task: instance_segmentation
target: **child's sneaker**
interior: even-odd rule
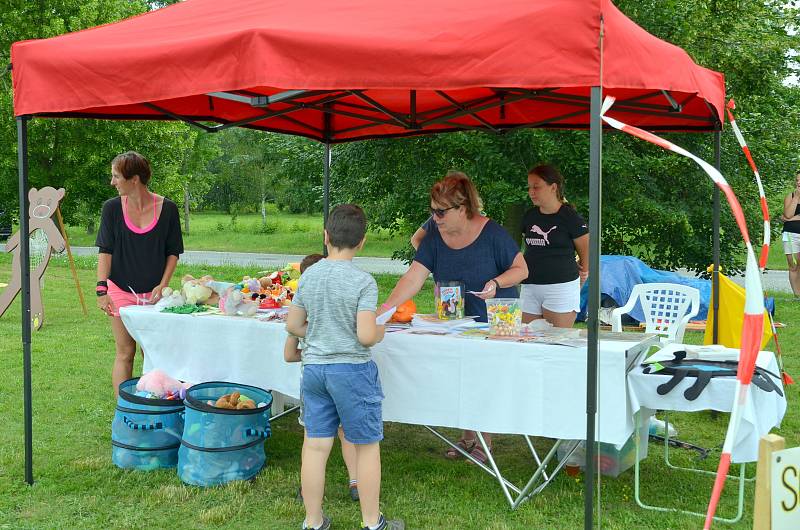
[[[369,527],[362,522],[362,530],[405,530],[405,523],[401,520],[386,520],[383,514],[381,513],[377,526],[373,527]]]
[[[305,520],[302,526],[302,530],[331,530],[331,519],[323,515],[323,520],[320,526],[315,527],[311,527],[306,525]]]

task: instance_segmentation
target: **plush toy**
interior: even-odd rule
[[[154,395],[158,398],[165,399],[176,399],[181,398],[185,395],[185,391],[191,384],[178,381],[159,369],[155,369],[141,376],[136,386],[137,391],[145,392]]]
[[[251,278],[247,276],[243,278],[242,285],[243,285],[242,290],[243,293],[258,293],[261,289],[261,285],[259,279]]]
[[[247,409],[255,409],[256,405],[254,401],[246,396],[242,395],[238,392],[232,392],[234,393],[222,395],[213,405],[214,407],[226,409],[234,409],[238,410]]]
[[[182,287],[181,291],[187,303],[192,304],[204,303],[208,302],[214,291],[206,284],[213,279],[209,276],[205,276],[199,280],[190,275],[186,274],[181,281]]]
[[[218,297],[224,296],[226,292],[229,288],[234,287],[236,284],[229,282],[218,281],[214,280],[210,280],[205,284],[213,290]]]
[[[408,323],[413,319],[413,316],[416,312],[416,306],[413,300],[409,299],[409,300],[398,306],[391,320],[395,322]]]
[[[254,316],[258,308],[257,304],[252,301],[245,296],[242,291],[233,287],[229,287],[226,291],[224,295],[220,297],[219,306],[226,315],[233,316],[237,315],[248,316]]]
[[[186,304],[186,301],[180,291],[173,291],[173,289],[169,287],[165,287],[162,291],[162,298],[155,304],[155,308],[159,310],[159,311],[166,308],[180,306]]]

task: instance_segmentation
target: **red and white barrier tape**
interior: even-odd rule
[[[730,124],[741,148],[754,174],[758,189],[764,227],[762,246],[761,253],[759,259],[759,267],[763,270],[766,266],[769,252],[770,240],[770,217],[764,190],[759,172],[751,155],[751,153],[742,134],[735,121],[732,111],[735,107],[735,103],[732,98],[726,105],[726,109]]]
[[[724,193],[746,245],[747,253],[747,261],[745,277],[745,303],[740,354],[737,375],[738,380],[733,408],[726,435],[714,485],[706,516],[704,530],[710,528],[725,481],[730,463],[732,448],[745,406],[749,397],[749,388],[759,350],[763,329],[764,307],[763,292],[759,269],[750,240],[742,209],[739,202],[730,186],[718,170],[700,158],[678,146],[658,136],[605,115],[616,100],[611,97],[605,97],[600,115],[606,123],[619,130],[691,159],[698,164]]]

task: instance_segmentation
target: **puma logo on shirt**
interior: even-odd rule
[[[549,230],[545,231],[537,225],[535,224],[531,226],[530,232],[536,234],[542,237],[540,238],[526,238],[526,244],[533,246],[545,246],[549,245],[549,238],[548,240],[549,233],[556,229],[557,225],[552,226]]]

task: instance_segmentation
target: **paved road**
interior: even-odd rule
[[[300,262],[305,255],[247,253],[237,252],[195,251],[186,251],[181,256],[180,260],[181,264],[201,265],[232,265],[253,266],[260,269],[282,267],[291,262]],[[356,257],[355,262],[363,269],[371,273],[381,273],[402,274],[407,270],[407,266],[401,261],[384,258]],[[93,256],[97,254],[97,247],[72,247],[73,256]]]
[[[186,251],[181,257],[181,262],[187,264],[228,265],[251,265],[260,269],[265,269],[282,266],[290,262],[298,262],[305,256],[299,255],[246,253],[234,252],[194,251]],[[363,269],[371,273],[382,273],[401,274],[406,271],[407,267],[403,262],[386,258],[358,257],[354,260]],[[765,290],[776,292],[791,292],[788,279],[788,271],[783,271],[770,270],[761,275]],[[97,251],[96,247],[72,247],[73,254],[80,256],[91,256],[96,255]],[[693,274],[679,269],[678,273],[693,278]],[[733,277],[734,281],[742,285],[743,277]]]

